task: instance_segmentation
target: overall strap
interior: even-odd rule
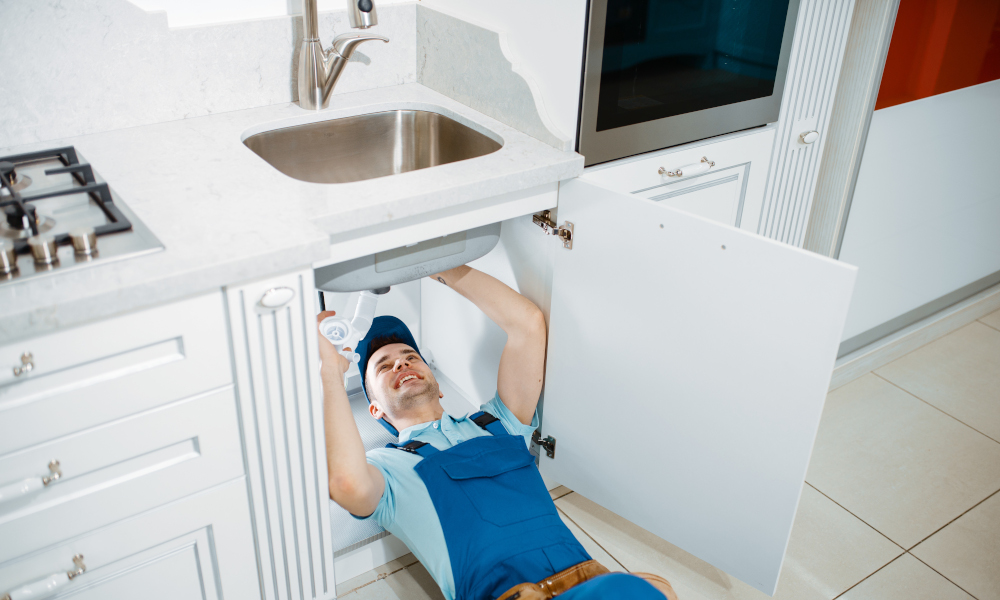
[[[418,455],[424,458],[428,457],[440,451],[433,446],[425,442],[413,440],[405,444],[388,443],[385,448],[393,448],[402,450],[409,453]]]
[[[479,411],[469,417],[474,423],[494,436],[510,435],[500,420],[491,414],[483,411]]]

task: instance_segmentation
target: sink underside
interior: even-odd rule
[[[244,144],[276,169],[293,178],[314,183],[347,183],[407,172],[482,156],[499,150],[503,145],[483,134],[446,116],[433,112],[414,110],[395,110],[336,119],[264,132],[246,138]]]

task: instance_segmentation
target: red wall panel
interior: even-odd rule
[[[1000,0],[901,0],[893,32],[875,110],[994,80],[1000,79]]]

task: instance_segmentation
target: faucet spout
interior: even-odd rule
[[[367,33],[354,33],[342,34],[336,37],[330,49],[323,49],[318,33],[318,17],[316,0],[303,0],[304,37],[300,51],[298,70],[298,99],[301,107],[308,110],[319,110],[328,106],[330,96],[348,61],[360,44],[367,41],[378,40],[386,43],[390,40],[382,35]]]

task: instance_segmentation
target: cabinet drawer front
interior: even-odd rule
[[[241,478],[126,520],[51,544],[36,552],[13,559],[0,559],[0,595],[46,576],[72,569],[74,555],[82,555],[87,570],[64,586],[60,597],[69,596],[81,600],[119,600],[139,598],[146,600],[171,600],[193,598],[212,600],[227,598],[252,600],[260,598],[245,480]]]
[[[17,343],[0,345],[0,455],[91,426],[103,423],[156,406],[231,383],[232,377],[224,309],[220,293],[204,296],[67,330]],[[22,364],[21,355],[30,354],[33,368],[20,376],[14,376],[14,368]]]
[[[669,206],[732,226],[753,230],[757,228],[764,191],[763,187],[774,137],[774,128],[767,128],[757,131],[726,136],[723,140],[700,142],[619,161],[586,170],[582,178],[615,191],[663,202]],[[704,157],[715,164],[701,172],[688,168],[695,164],[704,169],[708,163],[701,163]],[[685,175],[671,178],[666,172],[676,172],[679,168]]]
[[[61,477],[33,493],[12,497],[0,503],[0,562],[30,552],[55,542],[131,516],[242,475],[243,464],[235,396],[231,386],[206,395],[197,396],[65,436],[0,457],[0,485],[39,478],[49,472],[47,464],[58,459]]]

